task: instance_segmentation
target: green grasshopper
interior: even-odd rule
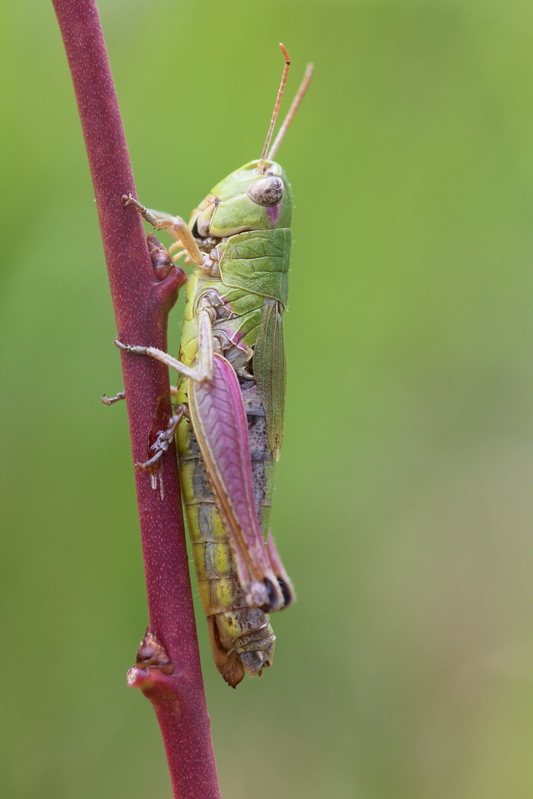
[[[221,181],[193,212],[188,226],[182,218],[147,209],[131,196],[123,197],[124,205],[131,205],[156,229],[166,228],[175,242],[168,250],[176,262],[182,255],[197,268],[189,279],[179,360],[155,348],[117,343],[122,349],[156,358],[178,372],[177,406],[166,430],[160,433],[152,447],[155,456],[138,467],[153,471],[176,431],[180,474],[201,599],[206,614],[215,664],[226,681],[235,688],[246,672],[253,676],[272,664],[275,638],[267,614],[292,604],[295,592],[280,560],[269,527],[273,486],[273,470],[282,444],[285,389],[285,365],[282,318],[287,301],[292,206],[290,185],[282,168],[272,160],[311,80],[312,64],[309,68],[277,137],[269,152],[272,136],[290,64],[287,50],[280,45],[286,61],[265,145],[260,160],[250,162]]]

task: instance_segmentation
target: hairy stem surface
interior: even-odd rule
[[[164,740],[175,798],[184,799],[218,799],[219,791],[202,680],[192,600],[175,454],[173,442],[160,464],[159,483],[165,491],[153,490],[149,472],[136,470],[135,475],[151,627],[139,650],[136,666],[129,672],[129,683],[140,688],[154,705]],[[89,159],[119,336],[123,342],[150,345],[166,351],[167,317],[185,275],[173,266],[165,277],[154,273],[139,215],[131,208],[123,208],[121,196],[130,193],[136,197],[133,176],[95,0],[53,0],[71,71]],[[171,410],[167,367],[153,360],[122,351],[121,355],[134,463],[150,458],[149,446],[158,430],[165,428]]]

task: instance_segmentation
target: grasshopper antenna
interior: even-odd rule
[[[313,63],[308,63],[304,76],[297,93],[285,118],[274,142],[267,156],[267,160],[272,160],[277,152],[282,141],[295,115],[298,108],[306,93],[312,78],[314,67]]]
[[[258,172],[260,173],[264,172],[265,166],[265,160],[272,137],[281,102],[285,87],[291,61],[290,62],[290,57],[284,45],[280,42],[279,46],[285,59],[285,65],[282,76],[269,128],[266,139],[258,166]]]

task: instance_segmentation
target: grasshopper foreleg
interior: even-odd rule
[[[212,379],[213,371],[213,342],[211,322],[211,315],[208,307],[199,309],[198,320],[199,333],[198,338],[198,353],[195,367],[188,366],[164,351],[151,347],[125,344],[117,337],[114,343],[118,347],[134,354],[146,355],[160,361],[184,376],[198,383],[202,383]]]
[[[122,196],[122,201],[125,206],[131,205],[156,229],[167,229],[174,241],[179,242],[186,251],[193,262],[197,266],[202,266],[204,261],[208,260],[206,255],[200,251],[195,239],[184,220],[180,217],[148,209],[144,206],[130,194]]]

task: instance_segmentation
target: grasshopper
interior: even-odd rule
[[[294,590],[282,564],[269,529],[274,467],[282,444],[285,389],[285,364],[282,317],[287,301],[292,206],[290,185],[281,166],[272,160],[311,80],[312,64],[307,67],[306,74],[273,146],[269,149],[290,64],[288,51],[280,44],[286,63],[261,158],[245,165],[218,183],[192,214],[188,226],[182,218],[147,209],[130,195],[122,197],[124,205],[132,205],[155,229],[166,229],[175,242],[168,248],[174,262],[183,256],[197,268],[189,279],[179,359],[154,348],[116,342],[122,349],[156,358],[178,372],[177,404],[167,429],[161,432],[152,446],[154,457],[137,467],[153,471],[175,433],[183,493],[201,600],[206,614],[214,662],[225,680],[234,688],[247,672],[253,676],[272,664],[275,638],[267,613],[289,606],[294,600]]]

